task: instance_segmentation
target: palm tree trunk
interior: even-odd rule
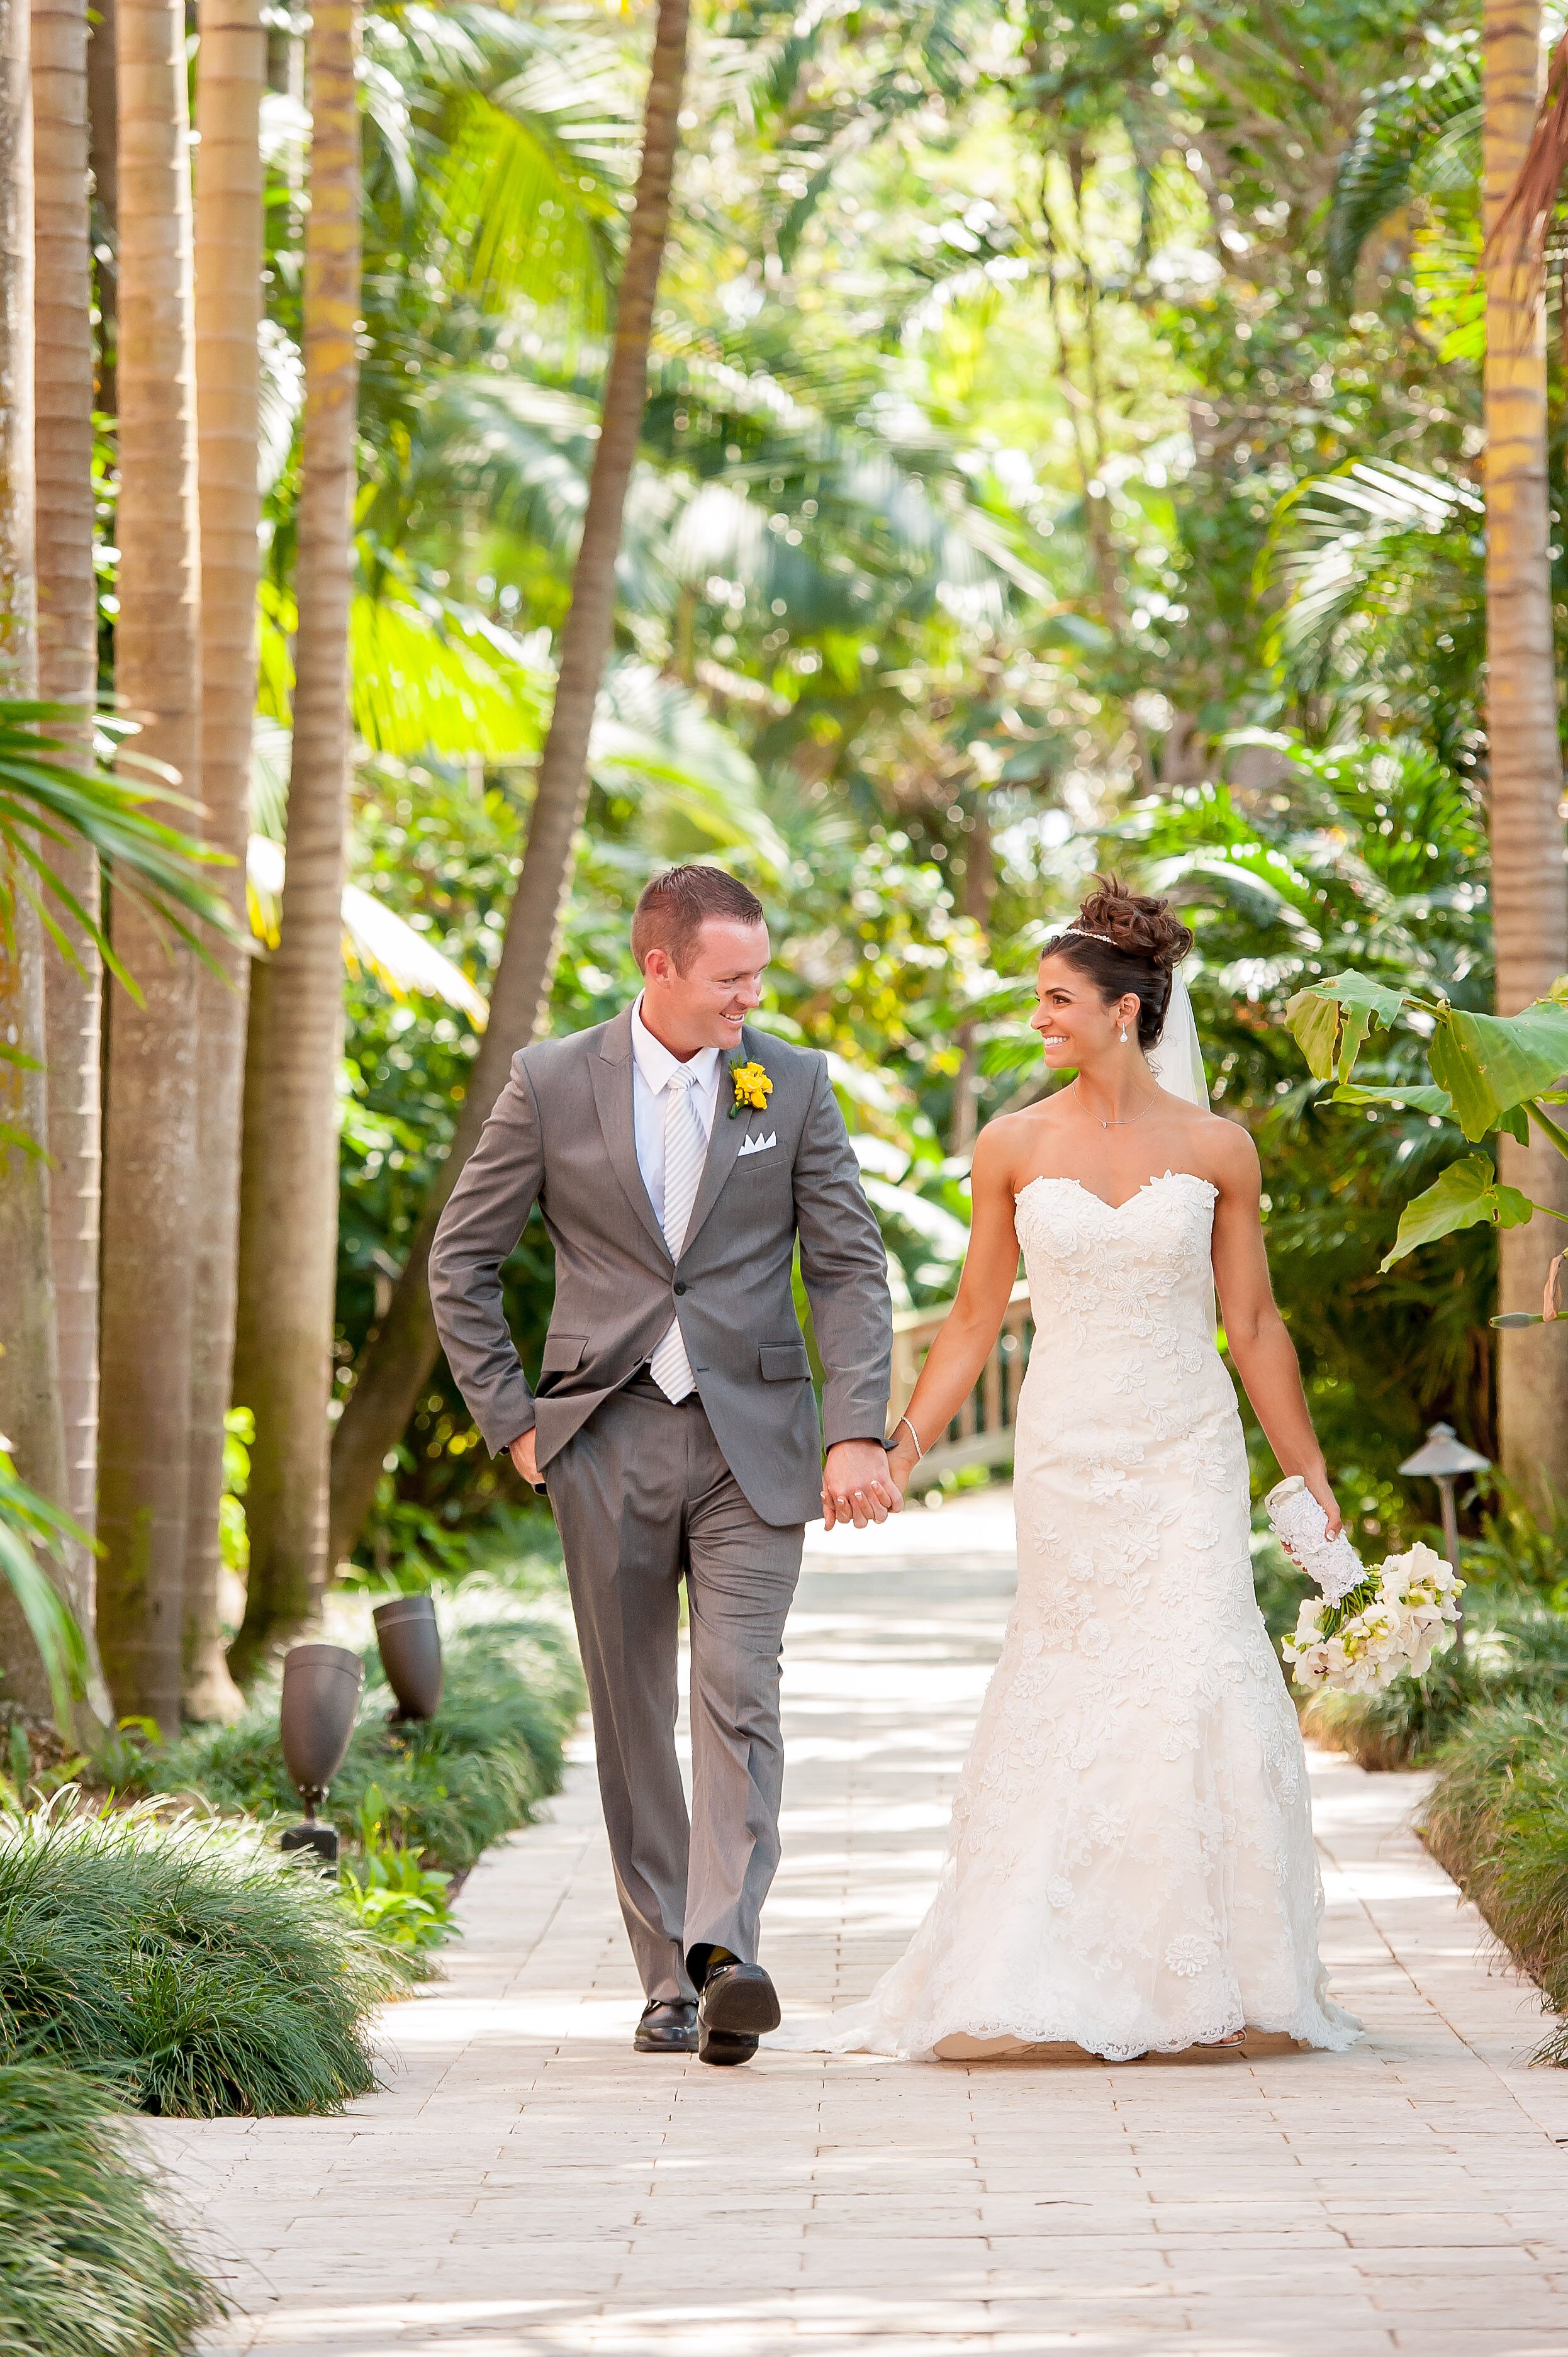
[[[643,422],[653,306],[666,242],[688,38],[689,0],[660,0],[645,112],[643,148],[583,532],[561,643],[557,692],[540,769],[525,854],[490,1000],[489,1017],[445,1165],[437,1175],[398,1286],[337,1429],[333,1449],[332,1539],[335,1558],[349,1552],[369,1509],[385,1455],[400,1438],[437,1351],[426,1267],[436,1222],[506,1079],[512,1055],[533,1037],[546,1011],[557,940],[571,877],[573,844],[586,802],[588,737],[613,634],[616,571],[626,497]]]
[[[28,0],[0,0],[0,381],[9,396],[0,407],[0,683],[12,694],[31,693],[35,678],[32,379],[32,221]],[[6,1346],[0,1359],[0,1423],[24,1480],[59,1501],[65,1497],[65,1458],[59,1390],[47,1159],[15,1144],[0,1146],[0,1327]],[[19,899],[10,939],[0,931],[0,1040],[30,1062],[0,1059],[0,1121],[42,1146],[47,1125],[41,928]],[[0,1687],[5,1699],[47,1716],[50,1701],[40,1662],[7,1587],[0,1587]]]
[[[59,1505],[70,1504],[59,1385],[47,1138],[48,1106],[42,927],[19,898],[9,935],[0,929],[0,1040],[24,1060],[0,1057],[0,1125],[35,1146],[0,1144],[0,1424],[22,1478]],[[9,694],[27,695],[36,685],[36,570],[33,403],[33,211],[28,0],[0,0],[0,382],[8,395],[0,407],[0,680]],[[7,1585],[0,1587],[0,1695],[42,1720],[51,1714],[49,1687],[34,1641]],[[59,1581],[91,1642],[90,1566],[79,1558]],[[85,1740],[102,1724],[106,1697],[95,1674],[86,1699],[81,1731]]]
[[[111,417],[118,414],[115,361],[118,341],[118,140],[115,0],[94,0],[88,49],[89,162],[93,182],[93,242],[108,249],[108,257],[96,253],[95,289],[99,313],[97,407]]]
[[[32,0],[36,282],[34,297],[38,679],[41,695],[91,712],[96,703],[98,666],[91,465],[94,376],[88,178],[87,65],[89,26],[86,0]],[[101,962],[91,938],[76,931],[73,961],[46,942],[44,965],[52,1248],[69,1512],[91,1534],[96,1515],[101,1139]],[[50,861],[91,915],[99,915],[100,873],[95,851],[76,841],[55,845]],[[69,1567],[68,1589],[84,1633],[92,1631],[96,1566],[89,1551],[77,1548]],[[91,751],[91,720],[71,733],[81,754]]]
[[[259,404],[258,352],[263,202],[259,121],[267,53],[261,0],[200,0],[195,263],[201,581],[202,774],[206,839],[234,861],[220,880],[243,937],[252,729],[255,699]],[[185,1715],[195,1720],[232,1719],[242,1702],[227,1668],[220,1602],[220,1529],[225,1412],[231,1401],[236,1300],[242,1107],[250,959],[242,946],[220,944],[220,972],[199,974],[198,1157],[201,1177],[191,1240],[195,1257],[189,1521],[185,1569]]]
[[[0,1359],[0,1426],[23,1480],[62,1504],[67,1497],[66,1455],[60,1402],[49,1225],[48,1169],[43,1156],[0,1141],[0,1322],[6,1344]],[[32,910],[19,901],[9,940],[0,931],[0,1037],[13,1042],[36,1068],[0,1059],[0,1125],[41,1143],[48,1115],[43,1070],[44,1000],[41,929]],[[43,1720],[51,1715],[49,1689],[37,1649],[8,1586],[0,1583],[0,1698]],[[14,16],[27,14],[27,0],[0,0],[0,79],[10,78],[5,45]],[[0,565],[10,565],[9,518],[0,513]],[[0,178],[6,172],[9,125],[0,124]],[[5,325],[0,325],[0,366],[10,340]],[[7,483],[0,486],[0,509],[9,505]],[[0,97],[0,111],[8,111],[14,90]],[[16,250],[5,243],[2,259],[8,267]],[[14,690],[19,672],[13,666],[6,680]],[[8,654],[16,651],[16,637],[7,630]],[[14,436],[0,427],[0,438],[14,445]]]
[[[171,1733],[180,1722],[185,1556],[189,1491],[197,1061],[195,960],[166,945],[139,905],[124,895],[112,914],[115,950],[140,986],[141,1003],[119,985],[111,986],[105,1117],[100,1514],[100,1636],[118,1709],[150,1716]],[[135,748],[177,770],[186,795],[199,801],[199,566],[188,120],[183,0],[117,0],[120,147],[120,573],[115,648],[117,701],[144,722]]]
[[[1568,965],[1568,920],[1549,550],[1551,539],[1545,334],[1541,267],[1505,234],[1489,245],[1485,262],[1487,346],[1485,371],[1488,738],[1497,1011],[1509,1015],[1545,992]],[[1503,1469],[1539,1507],[1552,1491],[1568,1495],[1568,1351],[1551,1327],[1503,1332],[1498,1349],[1498,1417]],[[1518,178],[1536,123],[1542,65],[1538,0],[1486,0],[1484,21],[1484,216],[1488,237]],[[1542,1218],[1499,1234],[1499,1304],[1504,1310],[1539,1308],[1548,1263],[1561,1242],[1557,1222]],[[1539,1200],[1568,1213],[1568,1164],[1550,1147],[1503,1141],[1502,1175]]]
[[[359,42],[358,0],[315,0],[309,53],[312,129],[304,297],[306,386],[295,576],[298,615],[293,745],[279,944],[269,968],[261,1074],[266,1158],[246,1185],[255,1215],[244,1240],[243,1285],[256,1435],[247,1501],[252,1558],[246,1611],[231,1664],[242,1678],[317,1616],[328,1575],[328,1488],[338,1207],[336,1093],[342,1030],[341,913],[349,775],[349,635],[356,465],[361,169],[355,69]]]

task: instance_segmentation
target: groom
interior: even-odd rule
[[[442,1217],[431,1258],[432,1301],[447,1360],[486,1442],[549,1494],[560,1530],[593,1713],[600,1787],[618,1893],[647,2001],[635,2040],[638,2051],[696,2051],[710,2064],[744,2062],[779,2019],[778,1998],[757,1956],[760,1910],[779,1860],[780,1646],[809,1519],[829,1500],[835,1518],[881,1521],[900,1503],[883,1448],[892,1336],[885,1254],[822,1057],[746,1027],[770,952],[761,903],[722,870],[684,865],[654,880],[638,900],[630,941],[644,986],[634,1006],[596,1029],[523,1049]],[[535,1394],[504,1322],[499,1270],[537,1202],[555,1250],[557,1291]],[[693,1800],[689,1823],[675,1746],[680,1580],[685,1577],[691,1628]],[[824,1380],[825,1468],[806,1345],[793,1308],[792,1264],[797,1243]]]

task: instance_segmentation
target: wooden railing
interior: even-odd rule
[[[917,1484],[937,1481],[944,1472],[974,1466],[997,1466],[1011,1460],[1018,1395],[1027,1359],[1032,1329],[1027,1285],[1021,1281],[1013,1289],[998,1340],[988,1358],[977,1386],[941,1437],[922,1434],[929,1447],[915,1478]],[[945,1323],[952,1304],[895,1314],[891,1414],[900,1415],[908,1403],[928,1351]]]

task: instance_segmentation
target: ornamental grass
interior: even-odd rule
[[[1568,1713],[1515,1698],[1476,1710],[1445,1747],[1420,1824],[1430,1850],[1478,1908],[1498,1937],[1541,1988],[1545,2004],[1557,2014],[1568,2013]],[[1558,2020],[1534,2059],[1568,2065],[1568,2020]]]
[[[124,2102],[152,2113],[179,2117],[332,2112],[377,2083],[367,2024],[373,2007],[406,1988],[410,1970],[392,1950],[363,1930],[319,1875],[264,1846],[260,1829],[176,1817],[154,1804],[72,1815],[70,1788],[39,1811],[0,1818],[0,2061],[55,2061],[98,2074]]]
[[[1543,1707],[1568,1702],[1568,1617],[1539,1600],[1482,1598],[1466,1617],[1465,1648],[1451,1647],[1437,1655],[1421,1679],[1404,1676],[1376,1695],[1319,1693],[1305,1704],[1301,1714],[1305,1733],[1326,1748],[1348,1752],[1363,1768],[1386,1770],[1418,1764],[1431,1758],[1462,1728],[1470,1714],[1511,1703]]]
[[[221,2310],[218,2298],[194,2266],[178,2230],[163,2215],[159,2189],[105,2088],[73,2072],[40,2061],[0,2066],[0,2351],[4,2357],[182,2357]]]
[[[584,1705],[583,1676],[563,1626],[542,1616],[476,1624],[446,1640],[443,1702],[432,1721],[388,1726],[391,1700],[375,1651],[368,1652],[365,1697],[346,1759],[335,1778],[325,1813],[353,1841],[369,1804],[387,1839],[413,1852],[429,1867],[463,1874],[488,1846],[532,1819],[539,1803],[561,1786],[565,1741]],[[142,1789],[200,1795],[216,1808],[265,1817],[300,1813],[278,1745],[276,1695],[260,1701],[234,1727],[201,1730],[147,1758],[135,1771]]]

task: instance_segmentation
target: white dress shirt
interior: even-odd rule
[[[632,1009],[634,1143],[639,1169],[655,1213],[662,1228],[664,1217],[666,1087],[672,1073],[682,1070],[693,1075],[692,1105],[710,1140],[718,1100],[721,1055],[717,1047],[703,1049],[682,1064],[648,1028],[642,1018],[640,993]]]

